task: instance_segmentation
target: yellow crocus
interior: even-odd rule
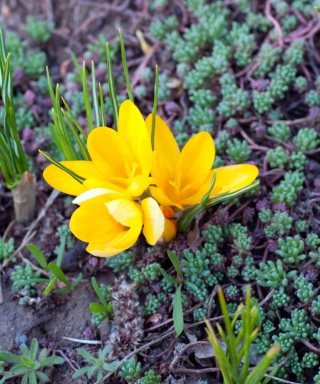
[[[131,101],[127,100],[120,105],[119,114],[118,131],[105,127],[96,128],[91,131],[88,137],[87,145],[91,160],[71,161],[62,161],[61,164],[72,171],[79,176],[85,179],[82,184],[61,169],[54,165],[47,167],[43,174],[46,181],[53,187],[58,190],[71,195],[77,196],[88,190],[98,188],[108,189],[134,199],[142,195],[143,193],[154,180],[150,176],[152,160],[152,151],[150,139],[147,130],[145,122],[138,108]]]
[[[70,228],[73,234],[81,240],[88,243],[87,251],[94,256],[103,257],[108,257],[113,256],[127,249],[136,243],[143,226],[143,233],[149,244],[154,245],[162,235],[164,230],[164,216],[158,204],[153,198],[150,197],[143,199],[140,204],[133,201],[122,197],[114,199],[110,191],[102,188],[98,188],[85,192],[72,201],[79,206],[73,214],[70,220]]]
[[[258,174],[258,169],[255,165],[247,164],[233,165],[212,169],[215,157],[215,149],[214,142],[211,136],[208,132],[201,132],[195,135],[189,140],[181,151],[172,133],[166,123],[157,115],[155,127],[155,137],[151,175],[156,179],[156,185],[149,188],[152,195],[161,205],[175,207],[175,210],[184,210],[186,207],[198,204],[209,189],[214,173],[216,178],[210,197],[226,192],[232,193],[250,185],[256,178]],[[152,117],[150,114],[146,120],[147,127],[150,135],[152,124]],[[172,225],[171,230],[170,237],[172,237]]]

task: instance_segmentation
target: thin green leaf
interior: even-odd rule
[[[178,256],[174,253],[168,249],[167,254],[175,269],[178,275],[182,278],[183,278],[183,275],[180,263]]]
[[[73,374],[72,378],[75,379],[83,375],[85,375],[90,367],[84,367],[78,370]]]
[[[70,289],[72,289],[72,288],[65,275],[58,265],[55,264],[51,262],[52,263],[49,263],[48,267],[50,271],[57,279],[61,281]]]
[[[85,63],[83,63],[82,72],[82,78],[83,94],[85,106],[87,121],[89,134],[91,132],[93,128],[92,115],[91,111],[90,98],[88,89],[87,78],[87,72],[85,67]]]
[[[69,117],[73,124],[76,126],[86,143],[87,141],[87,136],[85,132],[77,120],[73,113],[68,104],[62,96],[62,101],[69,114]]]
[[[67,237],[66,235],[65,235],[61,237],[60,244],[58,251],[57,260],[56,264],[60,269],[62,262],[63,256],[65,252]]]
[[[78,276],[78,277],[72,284],[72,288],[74,289],[81,281],[82,277],[82,273],[81,272]]]
[[[93,276],[92,279],[92,285],[94,289],[94,290],[103,306],[106,308],[107,306],[107,302],[106,302],[102,293],[99,287],[95,278]]]
[[[87,351],[85,349],[79,348],[77,349],[77,353],[83,357],[86,361],[90,363],[94,363],[95,362],[95,358]]]
[[[34,371],[30,371],[32,372],[29,372],[29,384],[37,384],[37,381],[36,376]]]
[[[119,109],[116,91],[113,73],[111,60],[110,49],[108,42],[106,45],[107,71],[108,77],[108,82],[109,96],[110,96],[113,113],[114,126],[117,131],[118,128],[118,121]]]
[[[64,116],[66,120],[67,124],[70,129],[75,140],[82,155],[84,160],[91,160],[89,153],[85,144],[81,139],[77,133],[75,127],[74,127],[72,122],[67,113],[62,109],[61,108],[62,113]]]
[[[31,360],[35,360],[36,359],[36,355],[38,350],[38,343],[37,339],[33,338],[31,343],[30,350],[30,358]]]
[[[100,105],[100,117],[101,125],[102,127],[106,127],[106,113],[104,104],[104,100],[102,91],[102,87],[100,83],[99,82],[99,87]]]
[[[225,195],[221,197],[213,196],[211,197],[208,202],[207,207],[211,207],[225,200],[230,199],[237,197],[242,194],[249,191],[254,188],[258,186],[260,182],[258,181],[260,180],[256,180],[250,185],[237,191],[232,193],[224,194]]]
[[[213,348],[218,364],[223,376],[225,383],[226,384],[233,384],[233,381],[231,376],[230,378],[231,370],[231,366],[215,334],[215,333],[212,328],[211,325],[207,319],[205,319],[206,329],[208,336],[208,338]]]
[[[59,162],[55,160],[52,156],[45,152],[41,150],[39,150],[39,154],[40,153],[49,161],[53,164],[55,165],[62,170],[67,173],[71,176],[77,181],[81,184],[82,184],[85,179],[78,175],[68,168],[63,165]]]
[[[108,308],[98,303],[91,303],[89,308],[92,313],[108,312]]]
[[[27,244],[26,246],[36,259],[40,265],[44,270],[48,271],[48,264],[46,258],[40,249],[35,245],[31,244]]]
[[[262,379],[264,375],[267,371],[272,361],[277,354],[280,350],[280,344],[276,344],[272,347],[271,347],[264,357],[263,357],[253,370],[247,377],[244,383],[247,384],[260,384]]]
[[[47,375],[42,372],[36,371],[38,372],[35,372],[37,379],[39,379],[41,381],[46,382],[50,381]]]
[[[152,121],[151,140],[152,150],[154,150],[155,131],[156,127],[156,116],[157,112],[158,94],[158,88],[159,84],[158,73],[158,67],[156,64],[155,71],[155,77],[154,96],[154,101],[152,113]]]
[[[49,294],[51,291],[53,287],[56,283],[57,282],[57,278],[56,277],[52,279],[49,283],[47,287],[44,292],[44,294],[45,296],[49,295]]]
[[[105,371],[114,372],[117,368],[117,367],[111,364],[105,363],[103,365],[103,369],[107,370]]]
[[[92,60],[92,87],[93,103],[95,118],[95,127],[99,127],[102,126],[100,119],[100,112],[98,99],[97,94],[97,86],[95,70],[94,62]]]
[[[162,267],[160,271],[161,272],[165,280],[170,284],[178,284],[179,282],[179,281],[173,278],[169,275],[168,274]]]
[[[121,30],[119,29],[120,44],[122,61],[125,78],[127,88],[128,96],[132,103],[134,103],[134,99],[131,87],[130,79],[129,74],[126,57],[125,47]]]
[[[66,361],[61,357],[55,356],[51,356],[46,358],[40,363],[41,367],[47,367],[55,365],[60,365],[64,363]]]
[[[8,352],[2,351],[0,351],[0,358],[3,360],[17,364],[21,363],[21,357],[18,356]]]
[[[181,291],[182,285],[178,285],[180,286],[178,288],[174,295],[173,302],[173,316],[174,326],[176,333],[176,337],[177,337],[182,333],[184,326],[184,320],[182,307],[181,296]]]

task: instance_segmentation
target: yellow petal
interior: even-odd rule
[[[70,228],[72,232],[76,237],[85,242],[99,242],[110,241],[116,237],[124,228],[120,223],[116,222],[109,212],[105,205],[106,197],[103,195],[98,197],[85,201],[73,214],[70,220]]]
[[[122,199],[113,200],[105,203],[106,206],[109,212],[113,217],[113,218],[124,226],[129,227],[140,227],[140,231],[142,226],[142,217],[141,213],[136,204],[131,201],[127,199],[121,198]]]
[[[121,187],[116,183],[103,181],[102,180],[92,179],[88,179],[83,182],[83,186],[87,189],[91,189],[100,188],[111,190],[115,192],[124,194],[125,192],[125,188]]]
[[[130,100],[126,100],[121,105],[119,111],[118,133],[126,143],[132,156],[133,161],[140,165],[138,173],[146,176],[150,175],[152,159],[152,151],[150,139],[147,130],[145,122],[139,110]]]
[[[191,184],[201,186],[208,176],[213,164],[215,156],[215,149],[213,140],[211,136],[208,132],[200,132],[194,136],[187,142],[182,151],[178,160],[176,171],[181,174],[181,190],[186,185]]]
[[[133,227],[129,230],[121,233],[113,240],[108,242],[94,243],[89,243],[86,250],[91,254],[98,257],[108,257],[116,255],[125,250],[129,248],[135,244],[141,231],[141,226],[139,231],[138,227]]]
[[[140,175],[136,175],[133,179],[129,187],[126,191],[126,193],[130,196],[137,197],[141,195],[149,186],[151,184],[155,184],[156,180],[153,178],[146,176]]]
[[[141,206],[143,213],[143,222],[144,226],[143,229],[143,233],[145,237],[149,244],[154,245],[159,240],[163,233],[165,221],[164,216],[158,204],[154,199],[149,197],[141,201]]]
[[[124,139],[114,130],[110,128],[101,127],[93,130],[89,135],[87,144],[90,155],[95,166],[105,175],[109,178],[112,177],[127,177],[126,168],[126,164],[131,165],[133,161],[129,148]],[[96,177],[92,176],[90,177],[94,179]]]
[[[166,218],[165,220],[165,224],[163,236],[165,242],[169,243],[175,237],[177,233],[177,224],[176,220],[171,220]]]
[[[88,190],[77,197],[72,201],[73,204],[77,204],[80,205],[84,202],[93,198],[103,195],[105,195],[105,199],[108,200],[124,197],[122,194],[103,188],[94,188],[96,189],[92,189]]]
[[[70,175],[54,165],[50,165],[44,170],[43,175],[46,182],[54,188],[64,193],[77,196],[87,190],[82,184],[78,182]],[[90,177],[91,178],[99,178],[103,180],[105,179],[104,175],[95,167],[92,161],[62,161],[61,164],[74,172],[78,175],[86,179]]]
[[[237,165],[232,165],[219,168],[215,169],[216,173],[216,181],[210,196],[213,196],[220,193],[229,192],[234,192],[239,190],[249,185],[257,178],[259,171],[257,167],[253,165],[249,164],[241,164]]]
[[[151,186],[149,189],[152,195],[156,201],[160,204],[167,206],[175,206],[179,208],[179,209],[183,209],[183,207],[181,204],[171,201],[168,196],[166,196],[162,190],[161,188]]]
[[[164,121],[158,116],[156,116],[154,149],[160,154],[162,168],[163,168],[167,178],[171,181],[174,177],[174,172],[180,153],[179,147],[170,129]],[[152,122],[152,115],[150,114],[146,120],[146,124],[151,140]]]
[[[166,167],[165,162],[163,162],[160,153],[157,153],[159,152],[155,150],[153,151],[152,164],[152,168],[151,173],[153,178],[155,178],[157,186],[162,189],[162,190],[167,196],[169,189],[169,180],[175,179],[173,175],[171,179]]]
[[[180,198],[179,202],[184,206],[193,205],[197,204],[201,201],[203,197],[208,191],[209,190],[213,175],[214,171],[212,169],[208,174],[207,178],[204,183],[200,186],[197,186],[197,188],[193,188],[188,192],[190,193],[181,193]]]

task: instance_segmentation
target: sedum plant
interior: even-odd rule
[[[261,327],[261,316],[257,302],[251,298],[250,286],[247,286],[246,291],[245,306],[241,303],[236,311],[232,320],[228,311],[226,302],[221,287],[218,285],[218,295],[224,323],[225,327],[225,332],[222,328],[219,323],[216,323],[219,335],[222,340],[226,345],[226,350],[224,350],[217,336],[211,326],[209,321],[205,320],[209,340],[211,344],[224,380],[223,384],[257,384],[264,383],[263,378],[274,358],[280,350],[280,345],[276,344],[271,347],[262,358],[258,364],[250,371],[250,364],[251,346],[259,331],[257,325]],[[235,328],[237,321],[241,316],[241,326],[236,337],[235,333]]]
[[[5,383],[9,379],[22,376],[21,380],[21,384],[37,384],[38,380],[44,382],[50,382],[49,377],[40,370],[41,368],[48,367],[58,364],[63,364],[65,360],[63,358],[55,356],[48,357],[48,350],[45,348],[41,350],[37,359],[38,349],[38,341],[34,338],[31,343],[30,349],[24,344],[20,345],[21,357],[14,354],[0,350],[0,359],[16,364],[4,376],[0,381],[0,384]]]

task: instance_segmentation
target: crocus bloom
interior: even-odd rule
[[[164,216],[158,204],[153,198],[149,197],[142,200],[140,204],[125,198],[112,199],[109,190],[100,188],[88,191],[77,197],[73,202],[80,206],[73,214],[70,221],[70,228],[73,234],[81,240],[88,243],[87,251],[95,256],[104,257],[109,257],[117,254],[125,250],[134,245],[138,238],[143,226],[143,233],[149,244],[154,245],[162,235],[164,230]]]
[[[166,123],[158,116],[156,117],[155,138],[151,175],[156,179],[156,186],[151,186],[150,191],[152,195],[161,205],[175,207],[175,209],[183,210],[188,206],[198,204],[209,189],[214,173],[216,178],[214,186],[210,194],[210,197],[226,192],[231,193],[235,192],[251,184],[256,178],[258,174],[258,168],[250,164],[233,165],[212,169],[215,157],[215,148],[213,140],[211,136],[208,132],[201,132],[192,137],[186,144],[181,152],[172,133]],[[152,117],[150,114],[146,120],[149,133],[151,135]]]
[[[145,122],[139,110],[131,101],[127,100],[121,104],[119,111],[119,116],[118,131],[105,127],[95,128],[89,133],[87,144],[91,160],[71,161],[62,161],[61,164],[86,180],[82,184],[77,181],[70,175],[54,165],[50,165],[44,172],[44,178],[54,188],[68,194],[77,196],[90,189],[101,188],[107,189],[122,194],[127,197],[134,199],[142,195],[142,194],[154,180],[150,176],[152,157],[152,151],[150,139],[147,130]]]

